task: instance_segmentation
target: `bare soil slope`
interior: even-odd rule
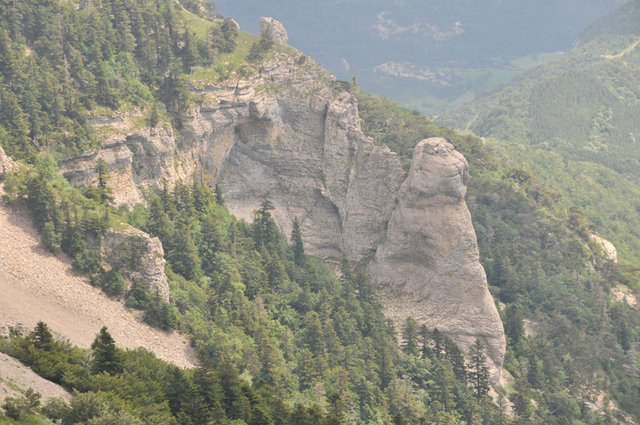
[[[70,394],[60,386],[50,381],[44,379],[33,372],[30,368],[23,365],[17,360],[0,352],[0,406],[6,397],[21,397],[24,391],[31,388],[38,392],[42,395],[41,401],[43,402],[52,397],[58,397],[67,400],[71,398]]]
[[[29,213],[26,209],[9,205],[0,198],[0,331],[20,324],[31,330],[39,320],[45,321],[55,333],[78,346],[88,348],[103,325],[107,326],[118,346],[132,349],[142,346],[154,353],[160,358],[182,367],[193,367],[196,363],[196,358],[186,338],[178,333],[166,333],[152,328],[138,320],[122,303],[107,297],[98,289],[91,286],[86,278],[75,273],[69,261],[49,253],[42,245]],[[0,196],[4,193],[0,185]]]

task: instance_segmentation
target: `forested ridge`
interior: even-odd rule
[[[582,209],[604,237],[613,241],[626,260],[637,263],[640,236],[637,194],[640,189],[638,182],[638,122],[640,49],[637,42],[640,37],[640,2],[631,0],[611,14],[598,20],[588,27],[576,41],[573,48],[560,59],[521,76],[509,84],[453,112],[442,116],[439,121],[447,125],[468,129],[483,137],[495,147],[495,152],[518,167],[536,175],[541,182],[562,194],[567,201]]]
[[[7,154],[14,158],[32,161],[38,151],[51,151],[62,157],[83,152],[96,147],[101,142],[91,126],[91,117],[112,111],[138,108],[146,111],[148,123],[155,124],[169,113],[174,118],[186,107],[188,94],[185,88],[185,74],[197,65],[213,65],[215,54],[233,51],[238,30],[228,21],[211,22],[204,19],[204,7],[198,2],[177,2],[170,0],[151,0],[137,1],[123,0],[82,2],[49,0],[43,1],[29,0],[0,3],[0,70],[1,92],[0,139]]]
[[[0,339],[0,349],[28,364],[39,374],[76,392],[69,407],[56,400],[40,407],[35,394],[5,402],[6,423],[38,423],[44,416],[67,423],[294,424],[387,423],[402,424],[591,424],[614,423],[622,417],[615,406],[637,417],[640,393],[637,380],[638,312],[609,294],[617,284],[638,290],[635,268],[608,263],[588,237],[595,225],[529,174],[507,165],[477,138],[437,126],[424,117],[351,87],[358,100],[364,130],[378,143],[386,143],[408,165],[412,147],[422,138],[441,135],[469,159],[471,172],[468,200],[478,235],[481,255],[494,296],[499,300],[509,344],[505,367],[514,378],[493,402],[489,397],[483,347],[478,343],[466,359],[449,338],[410,319],[395,329],[384,317],[375,286],[359,265],[343,261],[326,262],[306,254],[299,228],[284,236],[273,221],[268,192],[250,223],[234,218],[225,207],[224,194],[206,176],[194,175],[190,180],[145,193],[146,206],[114,207],[106,164],[98,162],[95,185],[74,189],[56,170],[57,159],[96,148],[102,142],[91,126],[91,117],[136,108],[145,112],[143,126],[171,125],[179,131],[181,113],[194,101],[186,88],[192,71],[202,67],[225,79],[218,62],[223,58],[239,68],[246,61],[259,62],[272,43],[236,31],[230,20],[210,21],[198,2],[104,0],[81,3],[32,0],[0,3],[0,51],[2,84],[0,142],[9,155],[25,163],[4,181],[8,198],[29,205],[47,249],[68,254],[75,268],[107,293],[142,311],[142,320],[161,329],[177,329],[189,335],[202,363],[198,370],[181,370],[154,358],[145,350],[119,351],[106,328],[98,334],[91,350],[80,350],[53,338],[44,322],[31,332],[15,332],[10,339]],[[108,229],[134,226],[162,240],[171,292],[170,303],[135,280],[136,248],[121,262],[105,264],[98,245]],[[593,400],[606,391],[605,404],[593,410]],[[251,48],[240,48],[235,40],[254,41]],[[526,335],[525,323],[535,328]]]

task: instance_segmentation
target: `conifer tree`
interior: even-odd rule
[[[97,197],[98,202],[103,204],[108,205],[112,204],[114,200],[113,193],[112,189],[107,186],[109,175],[108,167],[106,161],[102,158],[98,158],[96,165],[96,172],[98,181],[97,184]]]
[[[171,237],[172,231],[169,219],[165,213],[163,204],[161,199],[157,194],[153,193],[149,202],[149,218],[147,224],[148,229],[152,235],[158,237],[166,247]]]
[[[220,50],[224,52],[233,52],[236,47],[236,40],[238,36],[238,32],[236,24],[231,18],[225,18],[221,26],[222,39],[221,42]]]
[[[434,328],[432,332],[433,346],[433,353],[437,359],[442,360],[445,354],[444,347],[444,335],[440,332],[438,328]]]
[[[402,331],[402,335],[403,339],[402,347],[403,351],[407,353],[415,356],[419,355],[418,340],[418,324],[412,317],[408,317],[405,321]]]
[[[626,354],[631,348],[632,336],[626,321],[621,320],[619,324],[618,337],[619,342],[621,347]]]
[[[513,304],[509,304],[505,311],[505,324],[504,328],[506,336],[509,338],[511,344],[516,345],[521,339],[524,335],[524,324],[521,310],[519,306]]]
[[[157,102],[154,102],[151,108],[149,117],[147,121],[149,127],[154,128],[158,125],[160,117],[159,114],[158,106]]]
[[[444,346],[446,354],[446,358],[451,362],[456,379],[466,384],[467,380],[467,372],[463,356],[461,351],[459,348],[449,337],[445,336],[444,341]]]
[[[270,212],[275,209],[274,205],[269,199],[269,194],[268,192],[263,195],[263,201],[261,202],[260,209],[254,211],[253,231],[256,248],[261,249],[263,248],[271,242],[275,241],[277,231]]]
[[[194,242],[188,225],[182,221],[178,221],[175,232],[173,232],[173,237],[168,245],[168,251],[167,256],[171,262],[175,272],[179,273],[186,278],[192,280],[202,277],[202,270],[197,248]]]
[[[121,363],[120,355],[115,345],[115,341],[105,326],[99,332],[91,346],[93,351],[92,372],[96,374],[103,372],[111,374],[121,373],[123,367]]]
[[[53,343],[53,336],[48,327],[44,322],[40,321],[37,324],[33,334],[34,338],[34,346],[39,349],[47,351],[51,350]]]
[[[224,206],[225,204],[221,188],[220,188],[219,184],[215,184],[214,189],[215,199],[216,203],[220,206]]]
[[[219,223],[218,222],[213,214],[209,214],[201,219],[201,227],[202,241],[199,247],[199,253],[202,265],[202,268],[206,275],[210,275],[214,272],[216,265],[215,263],[216,253],[223,248],[223,238]]]
[[[477,338],[475,342],[471,347],[469,367],[469,371],[468,375],[471,386],[478,400],[482,399],[483,396],[487,394],[490,388],[489,379],[489,372],[486,363],[486,356],[484,353],[484,347]]]
[[[529,365],[527,373],[527,379],[529,383],[532,388],[538,389],[542,388],[543,377],[538,363],[538,359],[536,355],[532,353],[529,358]]]
[[[305,255],[303,242],[299,222],[296,216],[293,222],[291,237],[291,242],[293,246],[294,261],[296,265],[301,266],[304,264],[304,255]]]
[[[421,349],[421,358],[431,358],[433,355],[432,347],[431,346],[432,338],[431,333],[426,325],[422,324],[419,329],[420,341],[422,346]]]

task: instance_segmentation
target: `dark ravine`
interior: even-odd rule
[[[93,181],[96,160],[102,157],[110,167],[116,202],[132,204],[142,201],[145,188],[156,188],[205,174],[222,187],[229,210],[238,216],[250,220],[266,192],[275,206],[274,218],[284,232],[289,233],[295,216],[301,223],[305,243],[310,253],[326,257],[347,257],[356,261],[367,259],[372,277],[387,283],[391,296],[386,301],[386,311],[398,324],[410,315],[422,322],[445,331],[466,351],[477,337],[488,349],[492,383],[498,383],[505,350],[505,339],[501,321],[488,289],[484,271],[479,261],[475,234],[464,199],[468,169],[465,159],[443,139],[428,139],[418,144],[409,173],[405,172],[395,154],[385,146],[378,146],[361,132],[356,99],[337,84],[335,78],[311,60],[302,61],[300,52],[278,43],[273,57],[262,64],[259,71],[247,78],[233,76],[223,84],[191,88],[203,100],[182,117],[183,127],[179,134],[167,126],[154,128],[133,126],[136,113],[94,120],[96,128],[109,129],[110,136],[98,153],[68,160],[61,165],[61,171],[75,186]],[[269,25],[281,25],[275,21],[264,21],[261,31],[270,31]]]

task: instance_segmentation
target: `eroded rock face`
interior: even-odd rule
[[[73,186],[95,186],[97,183],[97,163],[100,158],[106,161],[109,167],[109,185],[118,189],[114,193],[115,202],[118,204],[129,203],[133,204],[142,202],[139,189],[136,185],[134,180],[132,167],[133,159],[133,154],[126,144],[119,143],[107,144],[99,151],[95,153],[74,158],[74,159],[60,164],[60,171]]]
[[[259,21],[259,35],[262,37],[270,37],[275,41],[284,44],[288,44],[288,34],[286,30],[282,24],[274,18],[268,17],[261,17]]]
[[[7,156],[2,148],[0,146],[0,179],[3,179],[6,175],[8,173],[13,170],[15,165],[11,158]]]
[[[145,187],[157,188],[204,174],[221,186],[228,206],[235,215],[250,220],[266,191],[275,207],[274,218],[285,234],[289,234],[294,217],[299,219],[307,252],[323,256],[369,261],[372,277],[388,283],[390,296],[385,297],[387,313],[399,324],[408,316],[443,330],[465,349],[478,338],[487,346],[493,383],[498,383],[505,347],[502,325],[487,287],[484,271],[478,260],[478,250],[469,212],[464,201],[468,173],[465,159],[442,139],[430,139],[417,144],[410,172],[406,174],[395,154],[385,146],[376,145],[361,132],[356,99],[341,87],[332,76],[311,60],[301,61],[301,54],[292,49],[269,63],[262,64],[259,73],[248,78],[234,78],[225,85],[192,88],[203,101],[184,117],[180,134],[174,134],[170,129],[126,128],[127,116],[95,123],[120,129],[100,153],[117,177],[111,183],[118,201],[132,204],[141,199]],[[64,163],[65,174],[74,182],[91,181],[94,168],[85,156]]]
[[[380,280],[392,283],[386,305],[387,314],[398,322],[409,316],[432,328],[437,328],[450,336],[466,351],[478,338],[489,351],[493,383],[499,381],[505,341],[501,321],[488,291],[485,273],[479,262],[478,246],[470,215],[464,200],[468,170],[466,159],[443,139],[434,138],[420,141],[415,148],[411,168],[396,197],[396,204],[388,224],[388,231],[370,266],[370,272]]]
[[[109,229],[103,239],[100,247],[104,260],[113,265],[119,264],[132,271],[131,276],[138,281],[144,283],[151,292],[158,292],[165,301],[169,301],[169,287],[167,278],[164,270],[166,262],[162,245],[158,238],[153,238],[143,232],[133,228],[128,228],[124,230],[117,230]]]

